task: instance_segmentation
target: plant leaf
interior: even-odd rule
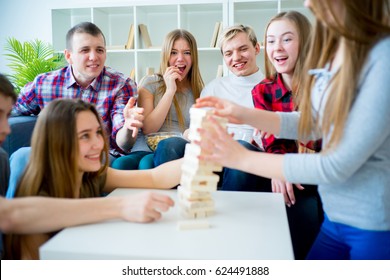
[[[51,45],[41,40],[37,39],[23,43],[12,37],[7,39],[4,49],[7,52],[5,56],[9,62],[8,67],[13,71],[8,76],[11,81],[14,84],[16,93],[20,92],[20,88],[29,82],[33,81],[37,75],[64,67],[66,63],[63,55],[55,54],[54,50]]]

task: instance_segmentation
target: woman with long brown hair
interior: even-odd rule
[[[144,135],[157,132],[176,132],[183,133],[189,126],[189,110],[199,96],[204,85],[199,68],[197,44],[195,38],[189,31],[182,29],[175,29],[167,34],[162,47],[160,67],[159,73],[146,76],[141,80],[138,90],[139,96],[138,105],[144,108],[144,119],[142,131],[138,134],[138,138],[132,149],[132,153],[124,157],[118,158],[111,167],[119,169],[130,169],[145,168],[150,166],[154,166],[154,162],[158,162],[156,166],[161,162],[166,162],[166,160],[152,157],[158,157],[160,148],[158,147],[155,155],[146,144]]]
[[[18,186],[16,197],[35,196],[42,196],[58,198],[80,198],[97,197],[118,187],[157,188],[171,188],[179,183],[180,173],[179,162],[168,163],[155,169],[139,171],[123,171],[113,169],[107,166],[108,152],[108,147],[101,120],[98,113],[93,105],[80,100],[58,99],[50,103],[40,114],[32,138],[32,150],[30,160]],[[6,257],[14,259],[38,259],[38,247],[56,233],[47,234],[33,234],[21,235],[11,234],[6,236]],[[161,212],[173,205],[173,201],[168,197],[157,194],[138,196],[134,204],[126,209],[134,217],[127,219],[139,222],[148,222],[160,218]],[[170,176],[166,176],[168,172]]]

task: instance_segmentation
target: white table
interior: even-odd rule
[[[207,219],[212,227],[206,229],[178,230],[177,223],[180,218],[177,207],[171,208],[158,222],[143,224],[114,220],[95,224],[66,228],[51,239],[40,248],[40,259],[154,259],[158,260],[171,259],[181,259],[185,260],[196,259],[215,259],[219,260],[234,259],[240,260],[251,259],[266,259],[270,260],[281,259],[285,260],[294,258],[284,202],[281,194],[269,193],[239,192],[225,192],[220,191],[212,193],[216,206],[216,213]],[[132,189],[117,189],[109,195],[123,195],[141,191]],[[168,194],[176,201],[176,190],[170,190],[156,191]]]

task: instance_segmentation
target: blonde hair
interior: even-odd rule
[[[80,112],[89,111],[95,115],[101,127],[103,128],[101,120],[98,113],[93,105],[80,100],[62,99],[58,99],[53,101],[40,113],[33,133],[31,145],[31,154],[29,162],[18,186],[16,197],[33,196],[43,195],[58,198],[66,198],[95,197],[100,195],[98,184],[99,177],[107,170],[108,148],[107,141],[104,142],[103,151],[101,155],[101,160],[106,159],[99,170],[96,172],[85,172],[82,179],[82,187],[78,193],[77,178],[79,173],[78,162],[79,149],[77,131],[77,117]],[[24,239],[24,235],[7,235],[7,242],[8,250],[6,250],[8,257],[19,259],[21,256],[22,244],[27,244]]]
[[[357,93],[358,82],[369,51],[378,40],[389,34],[390,30],[389,23],[389,0],[362,0],[358,1],[340,0],[338,9],[344,12],[343,17],[337,17],[331,0],[311,0],[311,8],[316,16],[316,22],[314,35],[305,65],[305,70],[323,68],[328,62],[332,60],[342,39],[345,41],[346,49],[343,62],[339,70],[332,80],[328,89],[330,93],[326,103],[321,125],[322,132],[326,135],[331,134],[325,150],[333,148],[337,145],[342,137],[346,120]],[[301,118],[299,125],[299,132],[301,137],[307,137],[314,127],[318,125],[318,117],[312,118],[311,92],[315,78],[307,75],[303,82],[302,102],[300,102]]]
[[[218,40],[217,44],[220,48],[222,55],[223,53],[223,47],[225,43],[225,42],[229,41],[234,38],[237,34],[241,33],[245,33],[248,37],[254,48],[256,46],[258,42],[255,32],[252,27],[239,24],[241,25],[236,25],[229,27],[228,27],[223,30],[219,40]]]
[[[266,26],[264,39],[265,49],[267,49],[267,35],[268,29],[271,24],[276,21],[286,20],[295,26],[298,33],[298,46],[299,46],[297,58],[292,79],[292,90],[293,98],[296,99],[300,86],[304,73],[303,71],[304,63],[310,44],[312,28],[311,24],[307,18],[302,14],[296,11],[289,11],[287,12],[282,12],[273,17]],[[265,66],[265,74],[266,78],[273,81],[276,77],[277,72],[271,61],[270,61],[266,52],[264,52]]]
[[[158,82],[160,85],[158,88],[158,94],[163,95],[166,90],[166,85],[163,81],[163,75],[169,66],[169,61],[174,44],[177,40],[182,39],[186,40],[189,45],[191,54],[192,66],[188,73],[188,77],[193,95],[195,100],[199,97],[204,85],[199,68],[198,50],[196,41],[193,35],[189,31],[182,29],[175,29],[167,34],[163,43],[161,57],[160,71],[158,75]],[[175,94],[173,99],[173,103],[177,114],[179,125],[184,131],[185,128],[185,123],[184,116],[177,98]],[[168,122],[171,122],[169,113],[166,118]]]

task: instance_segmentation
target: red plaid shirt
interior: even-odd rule
[[[252,95],[255,108],[271,111],[275,111],[288,112],[294,111],[295,107],[292,96],[292,92],[285,87],[281,78],[281,75],[278,74],[275,80],[270,80],[266,78],[254,87],[252,91]],[[274,136],[270,136],[270,137],[266,139],[262,139],[263,146],[265,151],[269,153],[281,154],[288,153],[297,153],[298,151],[296,141],[276,138]]]
[[[13,115],[38,115],[41,110],[51,101],[58,98],[62,98],[79,99],[96,105],[98,111],[102,118],[102,120],[108,135],[110,135],[110,153],[117,155],[125,153],[117,146],[115,139],[117,132],[123,126],[124,122],[123,110],[129,99],[132,96],[138,91],[135,82],[109,67],[105,67],[100,75],[85,89],[78,85],[72,73],[71,65],[67,67],[54,71],[38,75],[33,82],[29,83],[23,88],[13,109]]]
[[[296,110],[293,100],[292,92],[285,87],[282,80],[281,75],[278,74],[275,80],[265,79],[255,86],[252,91],[252,95],[255,108],[271,111],[280,112],[290,112]],[[278,154],[293,153],[298,152],[296,141],[292,140],[274,138],[276,137],[271,136],[266,139],[262,139],[263,147],[266,152]],[[303,146],[317,152],[321,151],[321,139],[316,141],[311,141],[305,144],[299,143]]]

